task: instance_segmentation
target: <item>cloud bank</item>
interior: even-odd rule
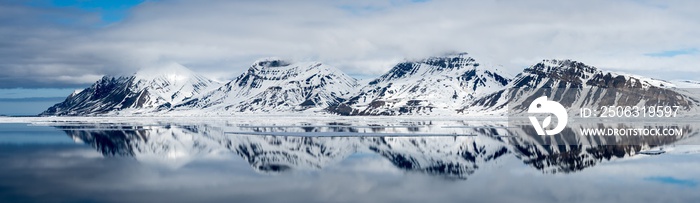
[[[303,61],[312,60],[325,62],[357,77],[370,77],[381,74],[398,61],[419,58],[454,51],[464,51],[474,54],[478,61],[502,66],[512,74],[545,58],[573,59],[609,70],[639,74],[665,79],[700,79],[700,55],[697,51],[700,46],[700,1],[653,1],[639,0],[617,1],[530,1],[500,0],[478,1],[439,0],[427,1],[393,0],[340,0],[326,1],[316,0],[294,1],[273,0],[255,1],[177,1],[163,0],[145,2],[132,8],[122,21],[104,25],[98,13],[67,7],[39,7],[13,1],[0,3],[0,82],[0,88],[79,87],[92,83],[103,75],[131,74],[138,69],[164,63],[177,62],[214,79],[227,80],[243,72],[258,58],[274,56]]]

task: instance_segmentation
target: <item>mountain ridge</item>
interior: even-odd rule
[[[401,62],[393,66],[389,71],[361,86],[358,81],[334,67],[320,62],[298,62],[272,57],[256,60],[244,73],[225,83],[217,83],[178,64],[171,64],[160,69],[144,69],[131,76],[110,77],[105,76],[90,87],[70,95],[64,101],[47,109],[41,116],[148,115],[188,116],[195,115],[231,115],[253,113],[283,113],[330,114],[350,116],[365,115],[373,116],[382,115],[503,115],[509,104],[516,104],[515,109],[522,111],[535,95],[551,95],[552,99],[568,107],[612,105],[660,104],[679,105],[686,109],[697,108],[700,100],[676,89],[675,83],[635,75],[605,71],[578,61],[550,59],[532,65],[513,77],[500,71],[500,67],[477,61],[467,53],[461,52]],[[567,92],[556,92],[565,88]]]

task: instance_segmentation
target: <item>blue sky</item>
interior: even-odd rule
[[[122,20],[127,17],[129,9],[144,2],[144,0],[36,0],[26,3],[31,6],[60,9],[72,8],[94,13],[98,14],[102,23],[107,24],[114,23]]]
[[[391,0],[384,4],[342,4],[337,7],[355,15],[367,15],[373,13],[381,12],[386,11],[389,9],[413,4],[429,2],[431,0]]]
[[[651,53],[646,54],[646,55],[654,57],[672,57],[684,55],[698,55],[700,52],[698,49],[699,48],[689,48],[687,49],[668,50],[659,52]]]

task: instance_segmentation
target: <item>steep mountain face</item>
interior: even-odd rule
[[[601,71],[594,67],[578,62],[570,60],[545,60],[527,68],[502,89],[481,97],[477,99],[468,106],[461,110],[466,113],[489,111],[503,111],[511,104],[510,109],[516,112],[522,112],[527,110],[529,104],[535,99],[546,94],[549,100],[557,101],[573,112],[582,107],[595,108],[612,105],[623,106],[657,105],[678,106],[688,109],[698,105],[698,101],[673,89],[674,85],[664,81],[638,76]]]
[[[147,113],[170,107],[205,91],[218,84],[213,81],[195,73],[178,64],[171,64],[167,66],[155,69],[148,69],[142,70],[131,76],[112,77],[106,76],[99,80],[90,87],[68,96],[65,101],[52,106],[40,115],[80,116],[91,115],[120,114],[134,114]]]
[[[290,112],[324,108],[344,101],[348,96],[356,91],[358,81],[335,68],[321,63],[313,62],[293,63],[278,59],[266,59],[255,62],[244,74],[216,89],[175,107],[173,112],[184,112],[200,110],[222,112],[229,114],[233,112]]]
[[[413,115],[436,114],[454,114],[457,109],[461,108],[470,101],[477,97],[500,89],[510,81],[509,77],[500,72],[497,68],[480,64],[465,53],[460,53],[437,57],[432,57],[424,60],[399,63],[388,72],[371,82],[345,103],[329,108],[331,112],[343,115]]]

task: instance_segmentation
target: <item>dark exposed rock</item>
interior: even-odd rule
[[[519,74],[503,89],[476,99],[461,111],[476,107],[481,110],[492,110],[506,108],[507,104],[511,110],[520,111],[525,111],[531,101],[546,94],[549,100],[557,101],[570,110],[585,107],[592,107],[616,105],[621,106],[635,106],[641,103],[648,105],[682,106],[685,110],[694,106],[694,100],[673,90],[663,86],[657,86],[642,79],[633,76],[621,75],[605,72],[579,62],[568,60],[545,60],[524,70],[523,73]]]

